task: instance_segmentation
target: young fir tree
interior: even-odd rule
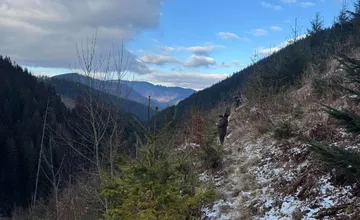
[[[342,147],[334,146],[329,146],[325,144],[314,141],[312,141],[310,148],[313,151],[324,161],[330,165],[345,171],[348,177],[360,176],[360,154],[357,152],[352,150],[348,150]],[[348,93],[354,102],[360,102],[360,60],[351,58],[345,55],[341,55],[338,59],[340,66],[346,73],[345,78],[346,86],[340,86],[340,88]],[[347,131],[356,135],[360,134],[360,115],[351,109],[350,108],[342,109],[336,109],[329,106],[323,105],[326,112],[338,121],[338,125],[346,129]]]
[[[144,128],[148,132],[145,136],[145,143],[138,139],[139,146],[137,149],[137,154],[135,159],[123,158],[119,161],[119,174],[114,178],[109,177],[104,179],[102,194],[107,198],[108,204],[108,208],[105,214],[105,219],[122,219],[126,220],[139,219],[165,219],[169,220],[188,219],[199,219],[201,216],[201,208],[213,202],[215,198],[215,193],[212,185],[208,186],[201,184],[198,179],[193,170],[193,164],[189,158],[191,151],[188,155],[180,154],[173,151],[174,147],[169,140],[170,134],[165,134],[168,130],[167,126],[160,130],[156,129],[156,122],[155,120],[154,129]]]
[[[317,12],[314,19],[311,22],[310,20],[311,28],[307,30],[307,31],[309,35],[313,35],[321,31],[322,30],[323,30],[324,21],[319,12]]]
[[[347,6],[347,2],[348,1],[344,0],[342,4],[342,6],[336,19],[336,22],[341,26],[342,26],[349,21],[348,11],[347,8],[348,8]]]

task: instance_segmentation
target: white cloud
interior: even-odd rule
[[[297,0],[280,0],[280,2],[288,4],[293,4],[297,3]]]
[[[263,5],[263,7],[272,9],[276,10],[280,10],[284,9],[279,5],[276,5],[263,1],[259,4],[261,4],[262,7]]]
[[[164,52],[173,52],[177,50],[177,48],[165,46],[158,46],[159,49]]]
[[[258,51],[259,54],[267,56],[279,51],[281,49],[293,43],[295,39],[293,38],[288,40],[287,40],[281,43],[274,47],[268,48],[260,48]],[[304,35],[300,35],[297,39],[298,40],[308,37],[307,36],[306,34],[302,34]]]
[[[166,52],[185,51],[190,52],[196,55],[208,56],[210,54],[216,49],[219,48],[224,48],[224,46],[220,45],[206,44],[203,46],[199,46],[181,47],[176,47],[162,46],[158,46],[161,51]]]
[[[229,75],[227,74],[211,74],[201,73],[185,72],[177,73],[171,72],[169,73],[156,73],[149,75],[146,76],[146,80],[147,80],[151,82],[156,83],[166,84],[172,86],[180,86],[186,88],[191,88],[196,90],[200,90],[208,87],[224,79]]]
[[[175,57],[171,56],[161,55],[152,53],[148,53],[141,58],[140,61],[144,63],[152,64],[160,66],[167,63],[173,63],[178,64],[184,67],[201,67],[203,66],[208,67],[214,65],[216,65],[216,62],[214,58],[206,56],[200,55],[201,56],[196,55],[192,55],[185,61],[183,61]]]
[[[162,0],[104,0],[100,1],[96,0],[74,0],[70,1],[38,0],[0,0],[0,46],[2,54],[10,56],[22,65],[33,66],[56,67],[69,67],[76,59],[76,50],[75,44],[81,40],[92,36],[97,30],[98,34],[97,39],[97,51],[101,53],[106,51],[112,44],[122,39],[126,42],[145,30],[156,28],[159,25]],[[139,71],[149,68],[147,68],[135,61],[133,65],[140,65],[132,69]]]
[[[242,64],[240,61],[236,60],[234,60],[229,63],[222,62],[216,65],[219,67],[224,68],[236,67],[238,68],[246,66],[244,65],[246,64]]]
[[[270,29],[274,31],[280,31],[283,29],[281,27],[277,26],[271,26]]]
[[[238,39],[249,42],[252,41],[249,38],[245,37],[241,37],[233,33],[229,32],[219,32],[218,35],[220,38],[225,39]]]
[[[215,65],[216,63],[215,59],[210,57],[204,56],[200,56],[192,55],[189,59],[184,62],[184,65],[188,67],[195,67],[206,66]]]
[[[153,64],[160,65],[167,63],[181,63],[181,61],[180,60],[176,58],[171,56],[167,56],[155,54],[151,53],[153,54],[148,54],[144,55],[141,59],[142,62],[149,63]]]
[[[311,7],[316,5],[316,3],[308,1],[304,1],[292,0],[280,0],[280,2],[291,5],[294,5],[299,6],[305,8]]]
[[[311,7],[317,5],[315,3],[311,2],[298,2],[298,6],[306,8]]]
[[[255,36],[264,36],[268,34],[268,30],[267,32],[266,30],[261,28],[256,28],[258,29],[254,29],[250,31],[251,34]]]
[[[218,35],[220,38],[225,39],[239,39],[241,38],[237,35],[233,33],[229,32],[219,32]]]
[[[210,45],[206,46],[194,46],[187,48],[182,48],[182,50],[186,50],[192,52],[193,54],[200,55],[208,55],[214,50],[214,46]]]
[[[232,63],[235,67],[244,67],[245,65],[246,64],[242,64],[239,60],[233,60]]]

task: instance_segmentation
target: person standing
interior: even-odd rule
[[[217,126],[218,128],[218,133],[221,146],[222,145],[224,141],[225,135],[226,137],[228,122],[228,116],[219,115],[219,122]]]

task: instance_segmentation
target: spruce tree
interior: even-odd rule
[[[336,36],[339,37],[341,41],[346,36],[345,31],[345,26],[350,20],[349,13],[348,9],[347,2],[346,0],[343,0],[342,6],[336,19],[335,28],[336,26],[340,27],[340,34]]]
[[[310,20],[311,28],[307,30],[308,32],[308,34],[313,35],[319,32],[324,29],[323,28],[324,22],[319,12],[317,12],[314,19],[311,22]]]
[[[215,194],[213,186],[207,186],[200,183],[193,169],[194,163],[188,160],[190,153],[186,155],[174,152],[174,147],[171,141],[170,134],[167,134],[168,126],[163,127],[160,131],[143,128],[147,131],[144,144],[139,138],[136,159],[122,158],[119,161],[118,174],[113,177],[103,177],[103,186],[102,195],[106,197],[109,205],[105,215],[105,219],[122,219],[126,220],[139,219],[166,219],[170,220],[185,219],[199,219],[201,216],[201,210],[204,206],[213,202]]]
[[[348,86],[338,86],[343,90],[347,92],[354,101],[359,102],[360,100],[360,60],[358,60],[351,58],[346,55],[340,55],[337,59],[339,62],[342,70],[344,70],[346,74],[345,77],[345,82]],[[331,116],[335,118],[339,121],[339,125],[346,128],[348,132],[351,132],[356,134],[360,134],[360,116],[351,109],[344,109],[340,110],[332,108],[328,106],[325,106],[325,111]]]
[[[353,150],[348,150],[343,147],[330,145],[314,141],[311,141],[310,149],[318,155],[320,159],[327,163],[332,167],[338,168],[344,172],[346,176],[351,178],[356,177],[360,177],[360,153]],[[340,68],[345,71],[345,86],[337,86],[342,90],[348,93],[354,102],[360,102],[360,60],[355,59],[343,54],[337,58],[340,64]],[[326,112],[338,121],[338,125],[346,129],[350,133],[357,135],[360,134],[360,115],[350,108],[340,109],[336,109],[327,105],[323,105]]]

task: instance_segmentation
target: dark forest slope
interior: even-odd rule
[[[275,91],[284,86],[291,85],[295,83],[298,77],[308,68],[311,63],[317,66],[321,66],[328,58],[334,56],[337,50],[338,45],[350,37],[356,40],[356,28],[352,22],[347,22],[341,25],[336,23],[333,27],[322,30],[303,39],[298,40],[277,52],[240,71],[235,73],[230,77],[210,87],[198,92],[183,100],[176,106],[169,107],[161,112],[162,117],[173,115],[175,119],[180,120],[183,118],[184,114],[190,107],[194,107],[198,109],[205,110],[213,107],[225,100],[231,100],[232,93],[243,89],[246,85],[252,87],[256,88],[264,87],[271,88]]]
[[[69,113],[53,87],[48,87],[43,83],[39,82],[37,78],[33,76],[27,71],[16,65],[11,62],[10,58],[5,58],[0,56],[0,147],[1,151],[0,158],[0,211],[7,212],[16,205],[26,205],[30,200],[34,189],[36,170],[42,133],[43,119],[48,100],[49,104],[48,125],[55,127],[59,126],[64,123],[66,117]],[[41,172],[39,183],[39,196],[45,196],[48,192],[48,185],[43,174]]]

